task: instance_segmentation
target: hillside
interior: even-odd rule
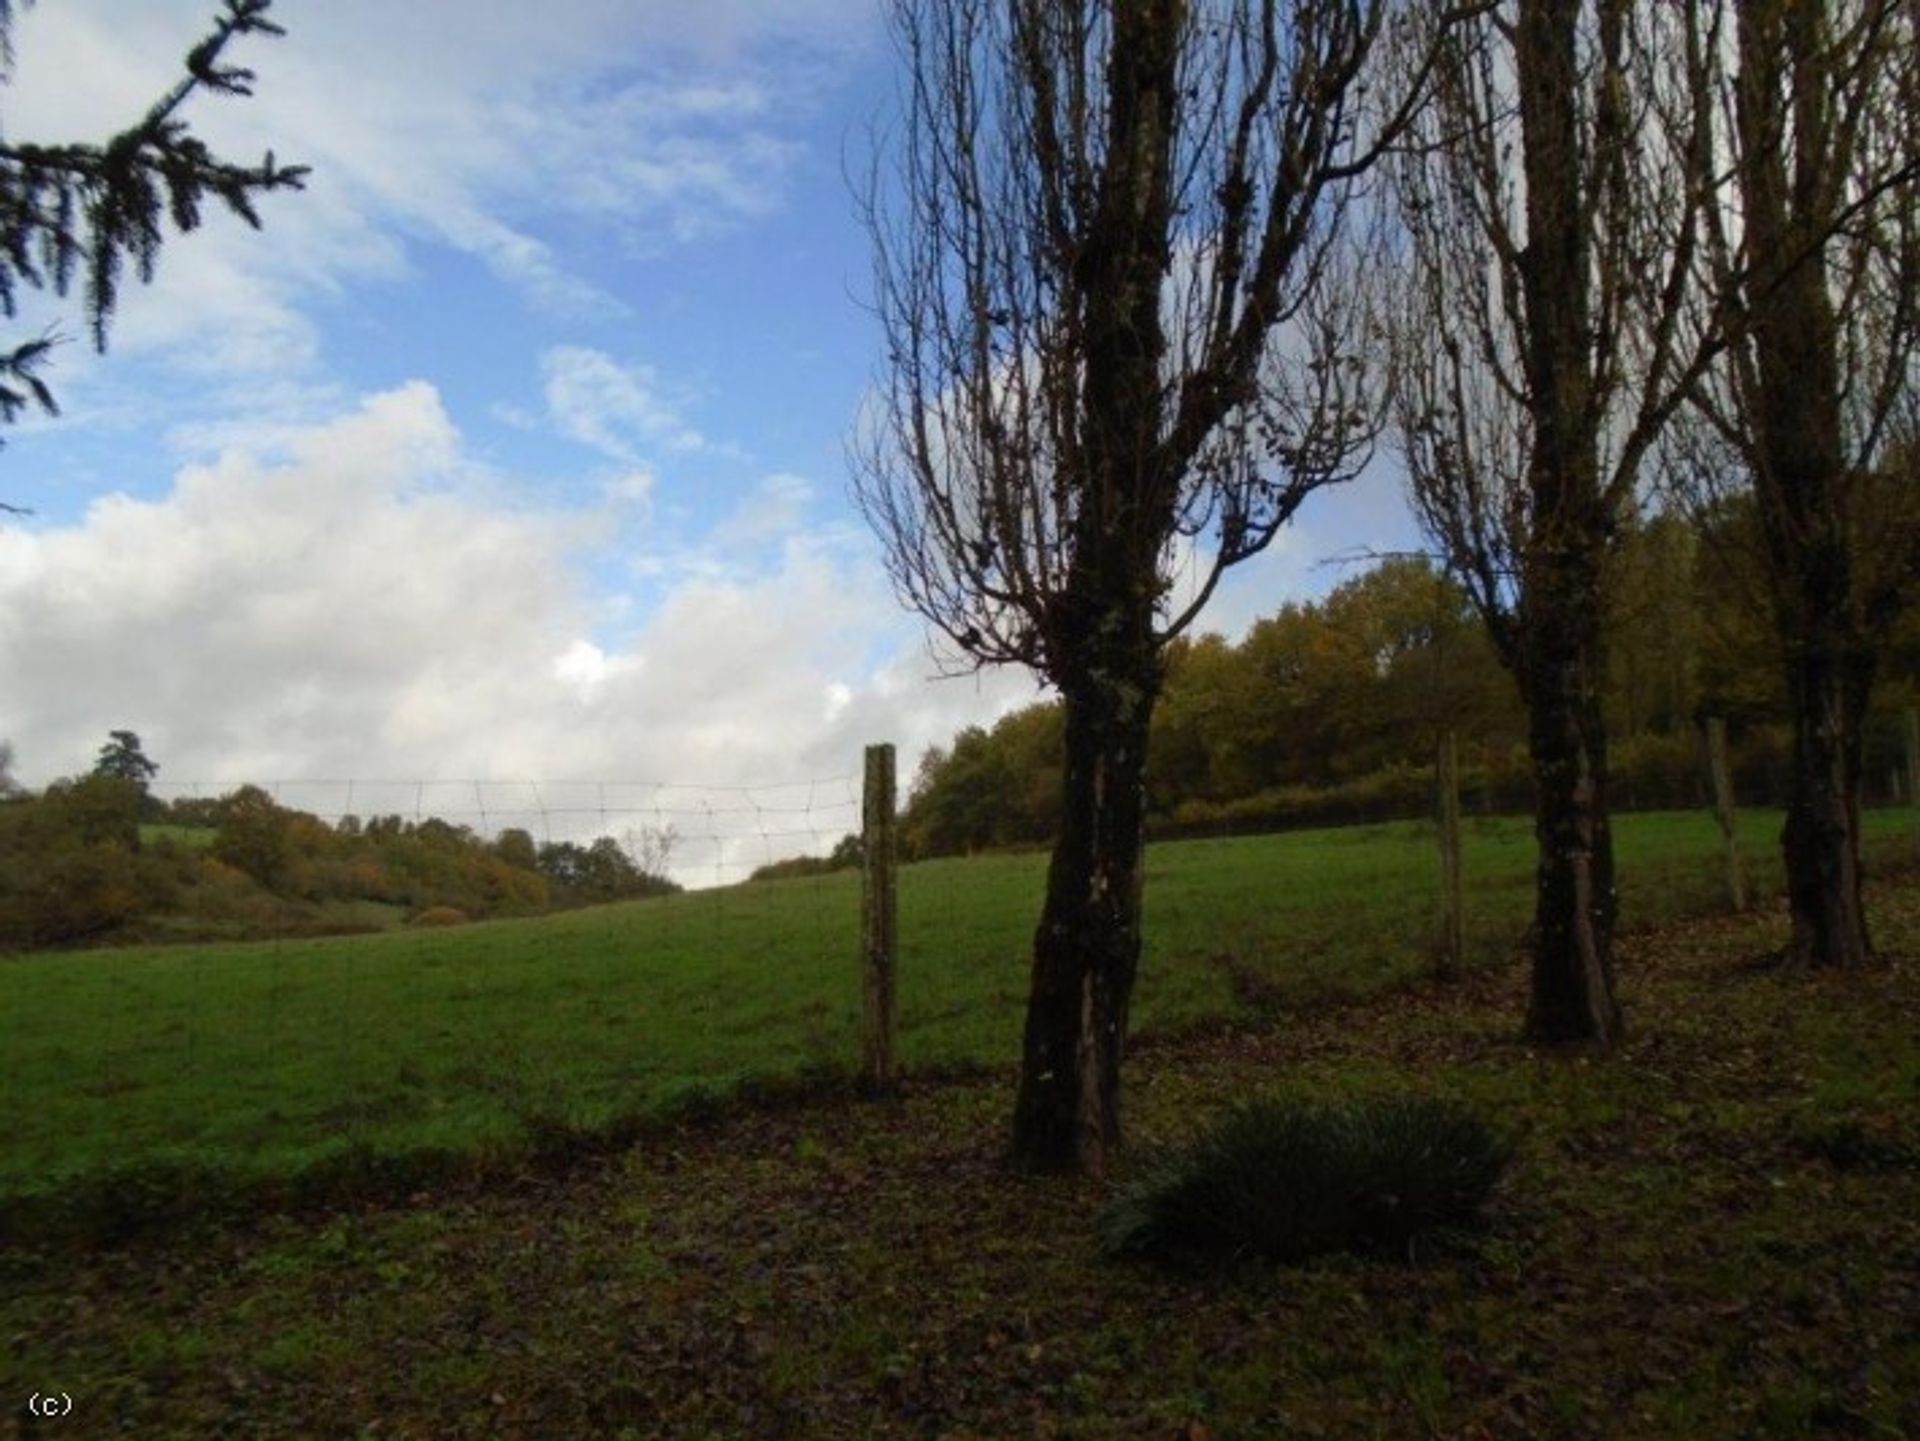
[[[111,1230],[162,1215],[336,1198],[513,1166],[533,1149],[569,1149],[625,1134],[744,1087],[785,1087],[843,1075],[857,1053],[856,878],[844,872],[447,930],[314,940],[26,956],[4,962],[10,1003],[0,1013],[9,1096],[0,1164],[0,1231]],[[1400,825],[1151,846],[1145,962],[1135,1029],[1150,1038],[1381,991],[1425,974],[1436,921],[1437,864],[1428,827]],[[1016,1054],[1029,941],[1046,861],[1036,854],[924,863],[902,870],[901,1049],[910,1072],[1005,1068]],[[1704,815],[1620,817],[1623,918],[1629,926],[1719,906],[1715,831]],[[1533,844],[1524,823],[1498,819],[1469,827],[1469,953],[1487,965],[1511,954],[1529,915]],[[1777,884],[1773,817],[1749,815],[1744,829],[1762,886]],[[1906,854],[1903,815],[1873,815],[1878,855]]]

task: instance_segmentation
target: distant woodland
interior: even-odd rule
[[[401,924],[446,924],[668,893],[680,888],[663,874],[670,835],[537,844],[526,830],[508,829],[488,837],[436,818],[342,817],[336,824],[279,805],[262,789],[247,784],[220,798],[161,801],[145,785],[156,769],[131,732],[117,731],[92,772],[30,794],[0,778],[0,951],[91,944],[347,933]]]
[[[1208,633],[1169,646],[1164,693],[1153,717],[1147,767],[1148,832],[1160,836],[1227,833],[1419,817],[1432,811],[1436,742],[1449,729],[1458,735],[1464,804],[1470,812],[1524,812],[1533,805],[1525,711],[1466,594],[1423,558],[1392,558],[1351,577],[1320,601],[1285,605],[1234,643]],[[1735,504],[1703,522],[1664,512],[1639,521],[1622,538],[1610,576],[1606,697],[1611,803],[1625,809],[1690,807],[1708,801],[1701,722],[1716,715],[1727,722],[1736,790],[1742,805],[1784,805],[1788,793],[1792,739],[1777,641],[1758,568],[1750,512]],[[1061,805],[1059,703],[1042,702],[1010,714],[990,729],[972,727],[920,758],[900,827],[906,854],[920,858],[1052,841]],[[1887,800],[1898,791],[1904,710],[1920,696],[1920,624],[1910,613],[1889,643],[1864,743],[1867,798]]]

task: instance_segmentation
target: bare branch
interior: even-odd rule
[[[1349,258],[1371,167],[1408,135],[1437,58],[1400,77],[1375,68],[1385,34],[1424,8],[1372,0],[1223,0],[1207,5],[891,0],[888,12],[905,73],[887,163],[877,157],[862,199],[875,254],[874,306],[886,337],[887,356],[853,446],[854,496],[884,544],[895,589],[959,653],[987,663],[1026,662],[1050,675],[1081,662],[1095,592],[1116,606],[1131,586],[1160,646],[1193,622],[1225,570],[1264,549],[1312,491],[1347,479],[1366,461],[1384,418],[1384,376],[1368,337],[1371,304]],[[1186,604],[1170,607],[1173,542],[1192,541],[1205,569]]]

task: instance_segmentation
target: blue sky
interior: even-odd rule
[[[66,413],[13,428],[0,459],[0,496],[36,513],[0,531],[0,729],[29,783],[85,768],[109,727],[134,727],[176,785],[374,776],[493,782],[562,777],[734,786],[854,772],[865,741],[895,740],[908,770],[920,748],[1032,697],[1031,680],[1006,672],[937,683],[921,626],[890,597],[873,543],[846,502],[842,443],[872,373],[877,337],[861,305],[869,261],[844,174],[867,163],[870,123],[892,91],[892,59],[873,0],[550,0],[545,4],[281,0],[287,40],[248,42],[240,59],[260,72],[255,98],[198,102],[190,118],[220,150],[311,164],[309,191],[268,198],[261,235],[223,218],[167,247],[153,287],[127,293],[107,357],[67,344],[51,376]],[[14,140],[104,137],[157,95],[212,10],[206,0],[50,0],[23,15],[0,123]],[[1410,528],[1393,478],[1381,473],[1308,503],[1293,534],[1227,584],[1203,624],[1232,633],[1288,598],[1322,591],[1343,573],[1315,562],[1354,545],[1406,546]],[[33,296],[10,334],[54,324],[78,336],[77,306]]]

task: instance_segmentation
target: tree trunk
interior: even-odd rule
[[[1064,690],[1065,770],[1061,831],[1051,859],[1045,903],[1035,937],[1020,1089],[1015,1110],[1011,1156],[1019,1170],[1102,1172],[1108,1152],[1120,1142],[1119,1082],[1131,994],[1140,956],[1145,761],[1154,689],[1151,680],[1119,682],[1110,675],[1085,678]]]
[[[1599,668],[1598,606],[1549,602],[1535,616],[1526,688],[1536,792],[1536,834],[1539,852],[1527,1035],[1549,1045],[1588,1044],[1610,1051],[1622,1037],[1622,1017],[1614,996],[1611,945],[1617,908],[1607,794],[1606,736],[1596,680]]]
[[[1833,647],[1817,644],[1795,649],[1787,668],[1794,723],[1793,771],[1788,810],[1782,837],[1792,929],[1789,954],[1795,963],[1817,968],[1848,968],[1866,965],[1871,953],[1865,917],[1859,847],[1859,718],[1851,712],[1851,687]]]
[[[1592,352],[1592,258],[1585,186],[1601,184],[1599,171],[1584,164],[1579,100],[1582,90],[1579,0],[1534,0],[1519,6],[1513,35],[1523,138],[1528,240],[1522,264],[1527,320],[1524,356],[1534,430],[1527,482],[1533,511],[1524,566],[1520,637],[1512,653],[1529,713],[1530,745],[1536,784],[1537,883],[1528,1035],[1546,1044],[1585,1043],[1609,1050],[1619,1039],[1621,1018],[1612,990],[1611,945],[1615,908],[1600,681],[1604,675],[1602,570],[1617,516],[1601,482]]]
[[[1914,863],[1920,864],[1920,709],[1909,706],[1905,713],[1904,777],[1905,801],[1911,815]]]
[[[1442,929],[1436,973],[1441,980],[1458,981],[1465,967],[1461,821],[1457,732],[1449,727],[1439,739],[1436,773],[1438,799],[1437,818],[1441,860]]]
[[[1084,327],[1080,477],[1068,576],[1052,607],[1047,670],[1063,695],[1065,754],[1062,820],[1035,942],[1020,1089],[1015,1110],[1010,1159],[1021,1170],[1100,1172],[1121,1135],[1119,1084],[1132,986],[1139,962],[1145,767],[1150,718],[1160,683],[1160,644],[1154,633],[1160,547],[1173,531],[1179,477],[1161,468],[1163,281],[1171,266],[1171,183],[1184,0],[1136,0],[1114,8],[1112,50],[1106,78],[1108,155],[1095,216],[1076,258],[1073,280]]]
[[[1753,396],[1753,478],[1785,658],[1795,734],[1788,817],[1782,834],[1795,960],[1816,967],[1855,967],[1869,959],[1858,854],[1859,727],[1872,679],[1871,648],[1860,633],[1860,602],[1853,562],[1854,482],[1848,471],[1837,319],[1817,239],[1833,217],[1815,202],[1828,184],[1814,138],[1826,134],[1833,91],[1826,6],[1775,4],[1741,7],[1738,32],[1743,76],[1739,181],[1749,248],[1761,261],[1749,284]]]
[[[1748,906],[1745,873],[1737,837],[1737,810],[1727,746],[1725,719],[1717,716],[1706,720],[1706,738],[1709,771],[1716,822],[1722,836],[1725,872],[1730,908],[1736,912],[1744,912]]]
[[[1838,406],[1830,391],[1806,377],[1833,376],[1832,345],[1781,332],[1794,314],[1816,318],[1825,305],[1824,295],[1789,294],[1795,301],[1762,337],[1763,419],[1759,438],[1766,460],[1756,474],[1785,650],[1787,690],[1794,724],[1793,771],[1782,844],[1792,925],[1790,955],[1795,962],[1822,969],[1863,966],[1872,956],[1865,917],[1859,847],[1862,722],[1872,683],[1871,643],[1859,633],[1857,584],[1848,541],[1848,483],[1839,439]],[[1790,283],[1784,290],[1805,293],[1810,287]]]

